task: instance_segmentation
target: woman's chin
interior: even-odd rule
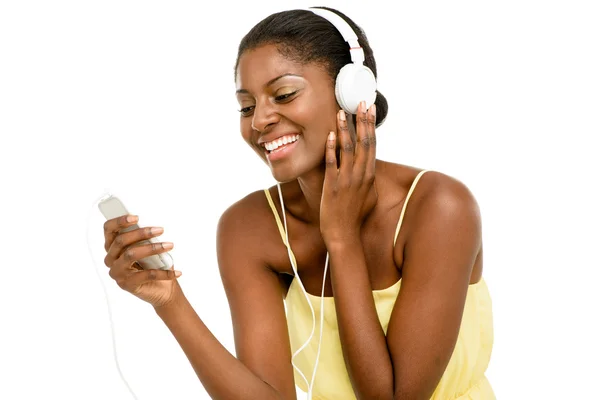
[[[290,173],[286,173],[282,171],[276,171],[272,170],[272,175],[275,180],[279,183],[282,184],[290,182],[295,180],[299,177],[295,174]]]

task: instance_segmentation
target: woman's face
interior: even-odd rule
[[[313,63],[302,65],[283,57],[274,45],[266,45],[244,52],[240,57],[236,77],[236,93],[240,108],[240,130],[244,139],[270,167],[274,178],[280,182],[291,181],[317,168],[323,168],[323,164],[326,140],[328,133],[336,130],[336,113],[340,109],[335,98],[334,89],[332,80],[323,67]]]

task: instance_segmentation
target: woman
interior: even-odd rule
[[[361,103],[354,117],[341,110],[333,88],[338,71],[351,60],[348,45],[329,20],[304,9],[275,13],[259,23],[241,40],[235,69],[236,93],[240,106],[240,127],[243,138],[267,164],[279,184],[267,190],[254,192],[231,206],[220,218],[217,237],[219,267],[231,310],[237,359],[219,343],[192,308],[177,282],[180,271],[139,270],[136,260],[172,249],[172,243],[132,246],[141,240],[161,235],[163,228],[142,228],[126,233],[118,233],[138,220],[132,215],[108,221],[105,225],[106,266],[121,288],[150,303],[177,339],[211,398],[227,399],[296,399],[295,383],[318,399],[494,399],[494,394],[484,374],[490,358],[493,337],[490,300],[482,274],[481,222],[477,202],[464,184],[444,174],[375,159],[375,129],[387,115],[387,100],[378,92],[373,106]],[[359,27],[336,10],[353,29],[365,54],[365,64],[377,75],[371,48]]]

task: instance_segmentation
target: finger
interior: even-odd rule
[[[136,270],[143,270],[143,269],[139,263],[137,262],[136,262],[132,264],[132,268],[134,268]]]
[[[118,276],[122,275],[125,272],[134,269],[133,264],[146,257],[166,252],[170,250],[175,246],[170,242],[158,242],[156,243],[151,243],[127,248],[117,260],[113,264],[112,270],[114,270],[113,275]]]
[[[325,175],[325,179],[333,182],[337,179],[338,173],[338,169],[336,152],[337,140],[335,132],[330,132],[327,139],[326,145],[325,156],[326,168]]]
[[[122,288],[126,290],[132,291],[144,284],[153,281],[158,281],[173,280],[182,275],[181,271],[176,271],[172,269],[168,270],[158,270],[153,269],[149,270],[131,272],[116,282]]]
[[[110,267],[114,260],[118,259],[126,248],[147,239],[159,236],[164,232],[164,229],[160,227],[148,227],[146,228],[140,228],[127,232],[118,234],[112,242],[108,250],[104,261],[106,265]]]
[[[110,268],[109,272],[109,276],[113,279],[118,282],[123,279],[129,274],[136,271],[142,271],[145,269],[141,267],[141,265],[136,262],[132,264],[130,268],[126,269],[120,269],[116,267],[112,268]]]
[[[367,161],[365,173],[365,178],[367,182],[372,182],[375,176],[376,154],[376,107],[374,103],[370,108],[367,116],[368,122],[368,128],[367,141],[369,142],[368,149]]]
[[[355,147],[349,132],[345,111],[341,109],[338,113],[338,141],[340,145],[340,164],[339,168],[340,176],[344,176],[349,178],[352,172],[352,168],[354,163],[354,157]]]
[[[370,124],[365,102],[363,100],[359,106],[356,119],[357,127],[356,125],[357,140],[355,154],[355,165],[353,170],[356,176],[356,178],[361,180],[364,176],[370,153],[370,141],[369,136]]]
[[[124,215],[119,217],[108,220],[104,224],[105,250],[108,251],[113,241],[119,233],[122,230],[135,225],[138,221],[138,217],[134,215]]]

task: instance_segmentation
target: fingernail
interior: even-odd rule
[[[328,140],[335,140],[335,133],[332,131],[331,131],[328,136]]]
[[[153,227],[152,229],[151,227],[150,233],[153,235],[160,234],[164,232],[164,229],[161,227]]]
[[[162,248],[165,249],[170,249],[174,247],[174,244],[170,242],[163,242],[162,244]]]
[[[376,114],[376,107],[374,103],[371,107],[370,106],[369,112],[371,116],[375,116]]]
[[[128,223],[136,222],[138,220],[138,216],[132,215],[128,215],[126,219]]]
[[[339,113],[339,117],[341,121],[346,121],[346,118],[344,110],[340,110]]]
[[[361,112],[366,113],[366,103],[365,101],[361,101],[360,106]]]
[[[182,272],[180,271],[174,271],[175,277],[178,277],[182,275]]]

